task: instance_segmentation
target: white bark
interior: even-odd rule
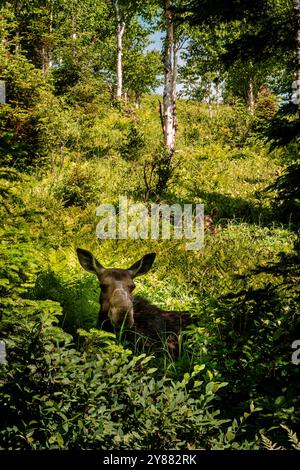
[[[213,110],[211,98],[209,95],[208,102],[208,106],[209,118],[212,119],[213,117]]]
[[[16,23],[16,28],[15,39],[16,37],[15,46],[15,54],[17,55],[20,51],[20,35],[19,24],[17,20]],[[15,2],[14,14],[16,19],[18,20],[20,7],[19,2]]]
[[[213,117],[213,99],[212,101],[213,93],[213,83],[211,82],[209,86],[208,106],[209,114],[209,118],[212,119]]]
[[[53,15],[54,4],[53,0],[52,0],[50,5],[50,9],[49,28],[49,34],[52,35],[53,31],[53,19],[54,13]],[[53,60],[51,46],[49,47],[48,56],[48,67],[49,69],[53,67]]]
[[[76,47],[77,40],[77,35],[76,18],[76,14],[73,3],[72,4],[71,23],[71,35],[72,53],[74,61],[76,61],[77,55],[77,45]]]
[[[171,11],[172,4],[172,0],[165,0],[165,17],[167,30],[166,34],[165,55],[164,59],[165,63],[165,80],[163,98],[163,123],[164,143],[167,148],[172,154],[175,148],[176,125],[176,85],[177,63],[177,49],[172,10]]]
[[[299,114],[299,118],[300,116],[300,0],[293,0],[294,7],[298,26],[296,36],[296,85],[297,103]]]
[[[220,92],[220,81],[218,77],[216,84],[216,105],[217,115],[219,114],[220,104],[220,97],[221,99]]]
[[[253,81],[251,78],[249,82],[248,95],[248,109],[251,115],[255,114],[254,113],[255,102],[254,99],[254,94]]]
[[[51,41],[49,44],[49,40],[53,32],[53,15],[54,1],[52,0],[49,5],[49,15],[48,32],[49,36],[48,41],[42,48],[42,69],[44,73],[45,75],[52,66],[53,68],[52,48]]]
[[[123,91],[123,63],[122,59],[123,53],[123,36],[125,29],[125,24],[122,20],[119,7],[119,1],[115,0],[114,3],[116,17],[117,25],[117,99],[120,100],[122,99]]]

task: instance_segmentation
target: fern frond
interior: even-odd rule
[[[18,181],[22,180],[22,177],[18,171],[13,168],[0,167],[0,178],[9,181]]]
[[[265,436],[266,435],[261,434],[262,441],[264,448],[271,451],[272,450],[286,450],[282,447],[280,445],[279,447],[277,443],[273,443],[270,439]]]
[[[300,450],[300,442],[298,437],[296,433],[297,432],[294,432],[289,428],[285,425],[281,425],[281,427],[287,431],[288,437],[289,440],[292,446],[295,450]]]

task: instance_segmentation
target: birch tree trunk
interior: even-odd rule
[[[209,116],[209,117],[212,121],[213,115],[213,102],[212,98],[213,94],[213,86],[212,81],[209,86],[208,104]]]
[[[165,80],[163,96],[163,132],[164,144],[171,157],[175,149],[175,142],[177,122],[176,121],[176,89],[177,67],[177,56],[178,50],[175,35],[175,29],[173,20],[172,5],[172,0],[165,0],[165,11],[166,29],[165,52],[164,60],[165,64]]]
[[[248,109],[251,115],[254,115],[254,106],[255,108],[254,94],[253,81],[251,77],[249,81],[248,92]]]
[[[53,26],[54,6],[54,2],[55,1],[51,0],[49,4],[49,14],[48,33],[48,37],[46,41],[46,42],[42,48],[42,69],[45,75],[53,66],[52,49],[52,47],[51,39],[53,32]]]
[[[17,55],[20,51],[20,28],[19,23],[20,22],[16,21],[16,27],[15,38],[16,38],[15,45],[15,54]],[[20,5],[19,6],[19,1],[16,1],[14,7],[14,14],[16,19],[18,19],[19,15]]]
[[[121,17],[119,5],[119,0],[115,0],[114,3],[115,11],[117,26],[117,99],[121,101],[123,94],[123,64],[122,60],[123,52],[123,36],[125,29],[125,22],[123,22]]]
[[[299,119],[300,117],[300,0],[293,0],[294,7],[297,21],[296,45],[296,100],[298,111]]]
[[[54,4],[53,0],[52,0],[50,4],[49,24],[49,36],[51,37],[53,33],[53,28],[54,10]],[[51,43],[48,47],[48,69],[51,69],[53,66],[52,47],[52,44]]]
[[[77,35],[76,18],[74,9],[72,9],[71,21],[72,29],[71,35],[72,51],[73,58],[76,63],[77,60],[77,44],[76,46],[77,39]]]
[[[160,158],[155,164],[156,170],[155,170],[158,177],[155,190],[156,197],[162,195],[166,188],[172,172],[172,159],[175,149],[175,141],[177,125],[176,112],[176,81],[177,77],[178,43],[176,35],[172,8],[173,4],[173,0],[164,0],[164,16],[166,27],[166,33],[164,53],[164,64],[165,68],[164,75],[165,79],[163,97],[163,101],[160,105],[160,115],[163,134],[163,139],[164,151]]]
[[[220,90],[220,79],[218,76],[216,84],[216,110],[217,116],[218,116],[220,108],[220,97],[221,99]]]

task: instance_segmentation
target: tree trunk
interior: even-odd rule
[[[163,137],[165,147],[171,156],[173,154],[175,147],[175,140],[177,123],[176,122],[176,85],[177,63],[177,47],[175,37],[175,31],[173,19],[172,4],[172,0],[165,0],[165,14],[166,26],[165,55],[164,59],[165,65],[165,80],[163,98]]]
[[[166,188],[169,179],[172,173],[172,159],[175,149],[175,141],[177,125],[176,112],[176,85],[177,71],[178,49],[178,42],[176,37],[173,14],[172,7],[173,0],[165,0],[164,4],[165,10],[164,10],[166,26],[166,32],[164,56],[164,60],[165,70],[164,75],[165,79],[163,97],[163,103],[160,104],[160,113],[163,135],[163,140],[164,150],[156,164],[156,173],[158,177],[155,190],[157,196],[162,195]]]
[[[52,53],[52,49],[51,38],[53,31],[53,17],[54,1],[52,0],[49,5],[49,16],[48,33],[48,37],[42,48],[42,69],[45,75],[47,73],[49,69],[53,66]]]
[[[54,1],[52,0],[50,4],[49,26],[49,35],[50,37],[53,33],[53,21],[54,11],[53,13],[54,7]],[[52,47],[51,42],[48,46],[48,69],[52,68],[53,66]]]
[[[254,115],[254,106],[255,108],[254,94],[253,81],[251,77],[249,81],[248,94],[248,109],[251,115]]]
[[[77,60],[78,55],[77,52],[77,26],[76,17],[77,19],[76,12],[74,4],[72,1],[71,20],[71,42],[72,54],[74,62],[75,63],[79,62]]]
[[[212,121],[213,115],[213,110],[212,103],[210,95],[208,99],[208,105],[209,117]]]
[[[141,93],[137,92],[135,92],[135,105],[136,109],[140,109],[141,103]]]
[[[116,17],[117,25],[117,99],[120,100],[122,99],[123,91],[123,65],[122,61],[123,51],[123,36],[125,28],[125,24],[122,20],[119,7],[119,0],[115,0],[114,3]]]
[[[210,83],[209,88],[208,104],[209,116],[209,117],[212,121],[213,115],[213,111],[212,96],[213,92],[212,87],[212,83]]]
[[[298,115],[300,119],[300,0],[293,0],[294,7],[297,20],[297,24],[296,43],[296,101],[298,109]]]
[[[19,12],[20,8],[19,1],[16,1],[14,5],[14,15],[16,19],[16,23],[15,40],[15,54],[18,55],[20,51],[20,33],[19,16]]]
[[[218,76],[216,83],[216,112],[217,116],[219,115],[220,105],[220,101],[221,97],[220,92],[220,79]]]

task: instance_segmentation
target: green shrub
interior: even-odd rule
[[[45,154],[44,150],[41,146],[39,141],[38,122],[36,115],[36,106],[40,98],[41,91],[50,90],[50,86],[46,81],[41,70],[36,69],[22,54],[12,54],[5,50],[2,45],[0,48],[0,61],[2,65],[0,72],[0,80],[5,80],[7,87],[7,103],[0,106],[0,156],[3,166],[13,166],[19,170],[26,171],[39,167]]]
[[[265,192],[275,192],[275,196],[273,202],[273,207],[278,213],[281,219],[287,222],[291,222],[297,227],[300,221],[300,163],[295,163],[287,167],[283,175],[276,179],[275,182],[266,188]]]
[[[128,161],[136,161],[139,157],[143,148],[145,147],[145,141],[143,133],[137,123],[132,122],[129,127],[128,131],[124,139],[123,144],[120,149],[120,153],[123,158]]]
[[[30,298],[37,300],[52,300],[60,303],[62,308],[63,314],[60,320],[60,324],[64,330],[73,335],[75,335],[78,328],[90,328],[95,326],[97,322],[99,309],[99,284],[96,278],[92,276],[80,276],[71,269],[68,273],[57,272],[50,269],[41,271],[38,275],[34,287],[29,291]]]
[[[278,110],[278,100],[276,96],[272,94],[267,86],[263,86],[260,91],[257,98],[255,105],[255,115],[260,125],[266,124],[266,121],[271,120],[275,115]]]
[[[58,303],[47,300],[30,300],[26,298],[27,289],[32,287],[37,266],[33,261],[35,253],[28,251],[28,245],[23,253],[19,246],[12,249],[8,246],[5,251],[5,256],[0,259],[1,287],[1,311],[0,324],[1,340],[5,341],[8,361],[0,366],[0,449],[154,449],[209,448],[215,441],[225,443],[226,429],[218,439],[220,430],[227,421],[219,418],[219,412],[212,407],[218,390],[226,384],[213,381],[199,380],[203,367],[196,366],[191,374],[186,374],[181,381],[173,381],[160,374],[155,378],[157,369],[151,366],[151,358],[143,354],[138,357],[116,344],[113,336],[103,332],[94,331],[81,333],[87,342],[82,350],[76,350],[72,344],[72,337],[57,326],[62,310]]]
[[[33,302],[25,300],[1,318],[1,331],[7,347],[7,363],[0,368],[0,405],[1,415],[0,448],[5,449],[184,449],[190,444],[197,447],[208,447],[211,434],[218,434],[220,426],[226,422],[218,417],[219,412],[213,410],[212,405],[216,393],[223,384],[211,382],[203,386],[203,382],[197,380],[198,371],[177,383],[165,378],[155,379],[156,369],[149,367],[150,358],[143,355],[136,357],[107,339],[101,332],[97,334],[103,345],[96,353],[91,344],[82,352],[76,351],[70,343],[71,337],[55,326],[57,322],[56,315],[61,313],[58,304],[48,301]]]
[[[228,381],[232,397],[223,396],[223,406],[233,412],[232,401],[237,403],[253,400],[263,410],[254,427],[279,426],[282,422],[286,424],[293,423],[295,430],[299,431],[299,368],[292,363],[292,352],[291,345],[295,339],[299,338],[300,331],[299,284],[300,275],[298,255],[288,255],[282,254],[279,260],[256,269],[248,276],[236,276],[237,280],[243,278],[244,288],[236,293],[232,292],[219,299],[206,299],[206,305],[201,306],[205,315],[202,329],[195,329],[189,338],[190,349],[193,353],[193,362],[199,360],[217,373],[219,379]]]
[[[64,207],[75,206],[85,208],[88,203],[95,202],[99,199],[99,183],[92,167],[87,164],[72,164],[62,175],[58,181],[53,184],[52,189],[53,194],[56,198],[61,200]]]

